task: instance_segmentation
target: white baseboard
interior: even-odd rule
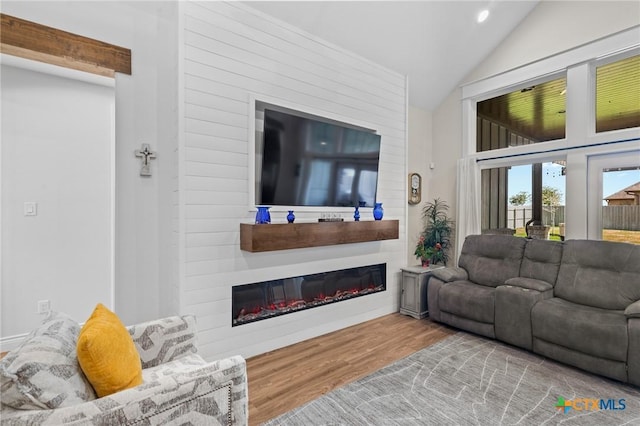
[[[0,352],[7,352],[16,349],[24,340],[29,333],[25,333],[23,334],[17,335],[0,338]]]

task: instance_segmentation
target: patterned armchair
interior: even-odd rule
[[[1,425],[59,425],[63,424],[84,425],[159,425],[172,424],[213,425],[246,425],[248,421],[248,401],[246,367],[244,358],[237,356],[209,363],[203,360],[197,353],[195,334],[196,328],[194,316],[164,318],[128,327],[140,355],[143,369],[143,384],[105,397],[55,409],[16,409],[3,404],[0,414]],[[7,389],[3,382],[3,398]]]

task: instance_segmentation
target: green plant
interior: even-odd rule
[[[414,255],[419,259],[427,259],[431,260],[434,253],[435,249],[434,247],[426,247],[424,244],[424,238],[421,234],[415,248]]]
[[[512,205],[517,206],[521,206],[526,204],[531,198],[530,194],[524,191],[521,191],[516,194],[510,197],[508,202]]]
[[[432,264],[443,263],[445,266],[449,258],[449,250],[452,236],[454,229],[454,221],[448,217],[448,213],[449,205],[445,202],[437,198],[430,202],[426,202],[422,210],[422,216],[424,223],[424,229],[419,238],[414,255],[419,258],[429,258]]]

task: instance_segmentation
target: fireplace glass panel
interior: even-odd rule
[[[386,263],[332,271],[321,273],[241,285],[232,287],[232,325],[236,326],[302,310],[355,298],[379,292],[386,290]]]

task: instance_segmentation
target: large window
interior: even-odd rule
[[[511,92],[479,102],[477,106],[477,119],[476,150],[480,152],[539,143],[566,138],[566,76],[526,86]],[[561,208],[564,218],[564,206],[553,200],[553,208],[545,203],[549,202],[549,195],[554,189],[542,181],[552,173],[559,174],[552,163],[539,163],[514,167],[510,166],[483,170],[481,174],[482,201],[481,216],[481,228],[483,232],[492,232],[496,229],[514,229],[518,235],[526,236],[532,228],[526,228],[527,224],[547,227],[543,234],[561,236],[556,212]],[[564,192],[564,183],[556,190]],[[517,198],[513,188],[519,188]],[[526,200],[521,199],[527,193]]]
[[[521,236],[525,230],[522,224],[532,220],[543,227],[549,226],[549,237],[615,239],[613,233],[640,221],[635,215],[614,224],[613,209],[603,205],[607,196],[622,191],[628,201],[637,194],[635,184],[640,185],[640,177],[615,185],[609,183],[618,180],[619,173],[639,173],[640,157],[640,46],[635,32],[629,30],[507,72],[464,86],[462,91],[465,147],[459,173],[464,177],[470,177],[478,191],[468,191],[458,194],[458,225],[463,235],[498,228],[515,229]],[[616,155],[625,160],[623,164],[608,164],[595,169],[591,164],[594,157]],[[514,218],[513,207],[529,207],[530,211]],[[549,202],[552,188],[558,191],[557,201]],[[620,209],[627,215],[631,209]]]

